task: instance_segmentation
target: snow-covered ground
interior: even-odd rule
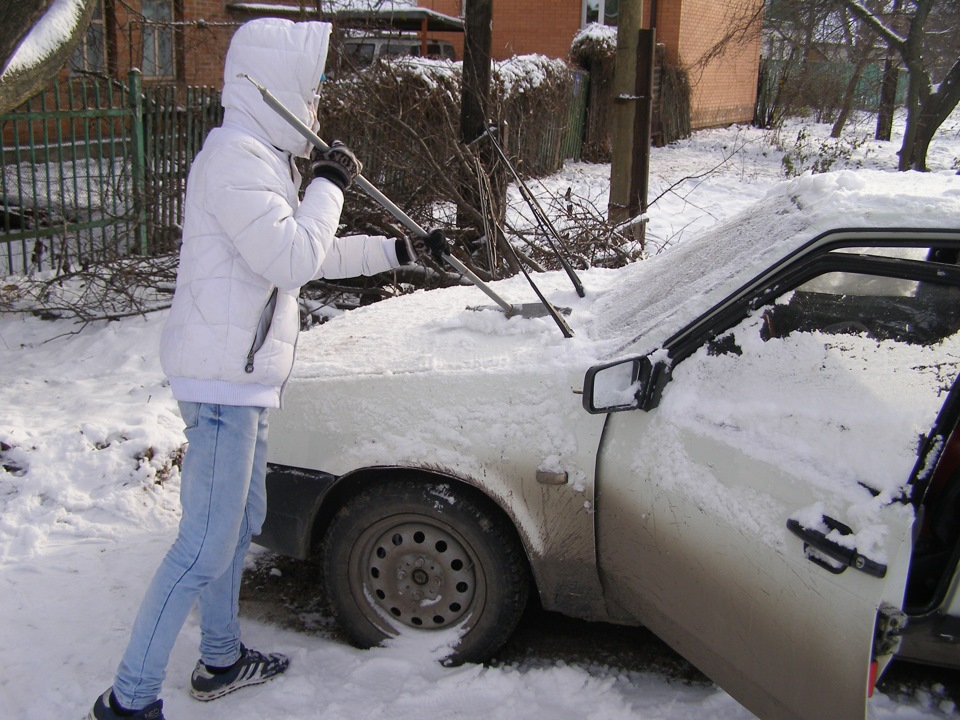
[[[80,718],[111,680],[144,588],[177,531],[179,477],[170,462],[184,442],[177,410],[158,364],[158,343],[164,312],[119,321],[81,326],[14,314],[0,314],[0,626],[5,662],[0,678],[0,717],[21,719]],[[186,693],[189,674],[196,659],[197,621],[191,616],[173,652],[164,694],[166,716],[172,720],[284,719],[461,718],[554,719],[752,718],[728,695],[712,685],[676,682],[659,675],[569,664],[443,667],[429,659],[436,654],[421,637],[404,638],[385,648],[361,652],[325,636],[296,633],[247,617],[244,640],[253,647],[286,652],[293,658],[289,672],[274,683],[236,693],[211,704],[196,703]],[[651,165],[651,208],[649,251],[678,243],[762,199],[782,179],[781,158],[768,133],[749,127],[702,131],[670,148],[655,149]],[[610,166],[571,163],[558,175],[531,184],[534,190],[562,194],[567,187],[605,209]],[[871,719],[957,716],[954,704],[924,693],[909,700],[877,694],[870,702]],[[899,138],[890,143],[866,141],[846,153],[835,166],[894,170]],[[952,116],[930,151],[930,167],[951,182],[960,151],[960,115]],[[820,149],[829,128],[811,125],[809,152]],[[793,147],[799,124],[781,132],[785,146]]]

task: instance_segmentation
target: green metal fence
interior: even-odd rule
[[[579,69],[571,72],[571,83],[569,101],[566,112],[555,117],[542,119],[544,127],[536,147],[536,162],[531,165],[544,173],[552,173],[560,170],[565,160],[580,161],[583,146],[589,84],[589,74]],[[521,147],[525,144],[521,137],[518,142]]]
[[[146,218],[150,255],[176,249],[182,223],[186,181],[189,169],[209,130],[221,124],[223,112],[220,102],[220,91],[209,88],[179,88],[175,86],[161,86],[149,89],[144,94],[144,105],[142,113],[145,167],[144,173]]]
[[[142,88],[140,73],[133,71],[124,83],[109,79],[75,78],[59,81],[15,111],[0,115],[3,142],[0,186],[3,214],[0,224],[0,276],[44,272],[59,273],[130,254],[147,255],[170,248],[182,220],[183,187],[189,166],[209,129],[219,124],[222,117],[218,90],[168,87]]]
[[[37,270],[56,270],[80,263],[92,253],[122,237],[124,243],[143,242],[142,233],[137,232],[132,202],[134,182],[129,128],[134,111],[124,100],[134,95],[113,83],[89,82],[57,83],[16,111],[0,116],[3,132],[3,170],[0,186],[3,202],[3,218],[0,227],[0,275]]]

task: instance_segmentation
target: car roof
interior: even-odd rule
[[[763,271],[828,231],[838,228],[960,228],[960,178],[951,173],[844,171],[801,177],[775,186],[761,202],[693,239],[683,241],[660,254],[616,270],[596,269],[580,272],[587,296],[579,299],[563,272],[535,274],[533,279],[554,304],[572,309],[567,319],[575,336],[565,340],[550,318],[505,317],[473,286],[418,292],[355,310],[301,335],[296,375],[311,377],[347,377],[362,373],[472,372],[478,373],[559,371],[580,374],[589,365],[627,352],[648,353],[662,346],[665,340]],[[536,297],[521,276],[491,284],[510,303],[536,303]]]

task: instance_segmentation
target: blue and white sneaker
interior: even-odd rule
[[[108,688],[97,700],[91,711],[86,716],[85,720],[120,720],[124,719],[135,720],[164,720],[162,709],[162,700],[157,700],[144,708],[135,712],[131,715],[125,714],[118,714],[111,705],[112,688]]]
[[[272,679],[286,670],[289,665],[289,659],[280,653],[265,654],[247,648],[241,644],[241,656],[228,670],[218,673],[212,672],[199,660],[191,677],[191,695],[201,701],[213,700],[245,686],[260,684]]]

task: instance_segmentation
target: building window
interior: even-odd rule
[[[173,0],[142,0],[142,12],[144,20],[142,33],[143,53],[142,72],[145,77],[173,77],[175,68],[174,62],[173,23]]]
[[[618,25],[619,7],[619,0],[583,0],[583,26],[592,23],[597,23],[614,26]]]
[[[80,43],[75,50],[70,62],[70,70],[72,74],[80,74],[87,73],[104,74],[106,70],[106,41],[104,29],[104,19],[103,4],[102,0],[95,5],[91,21]]]

